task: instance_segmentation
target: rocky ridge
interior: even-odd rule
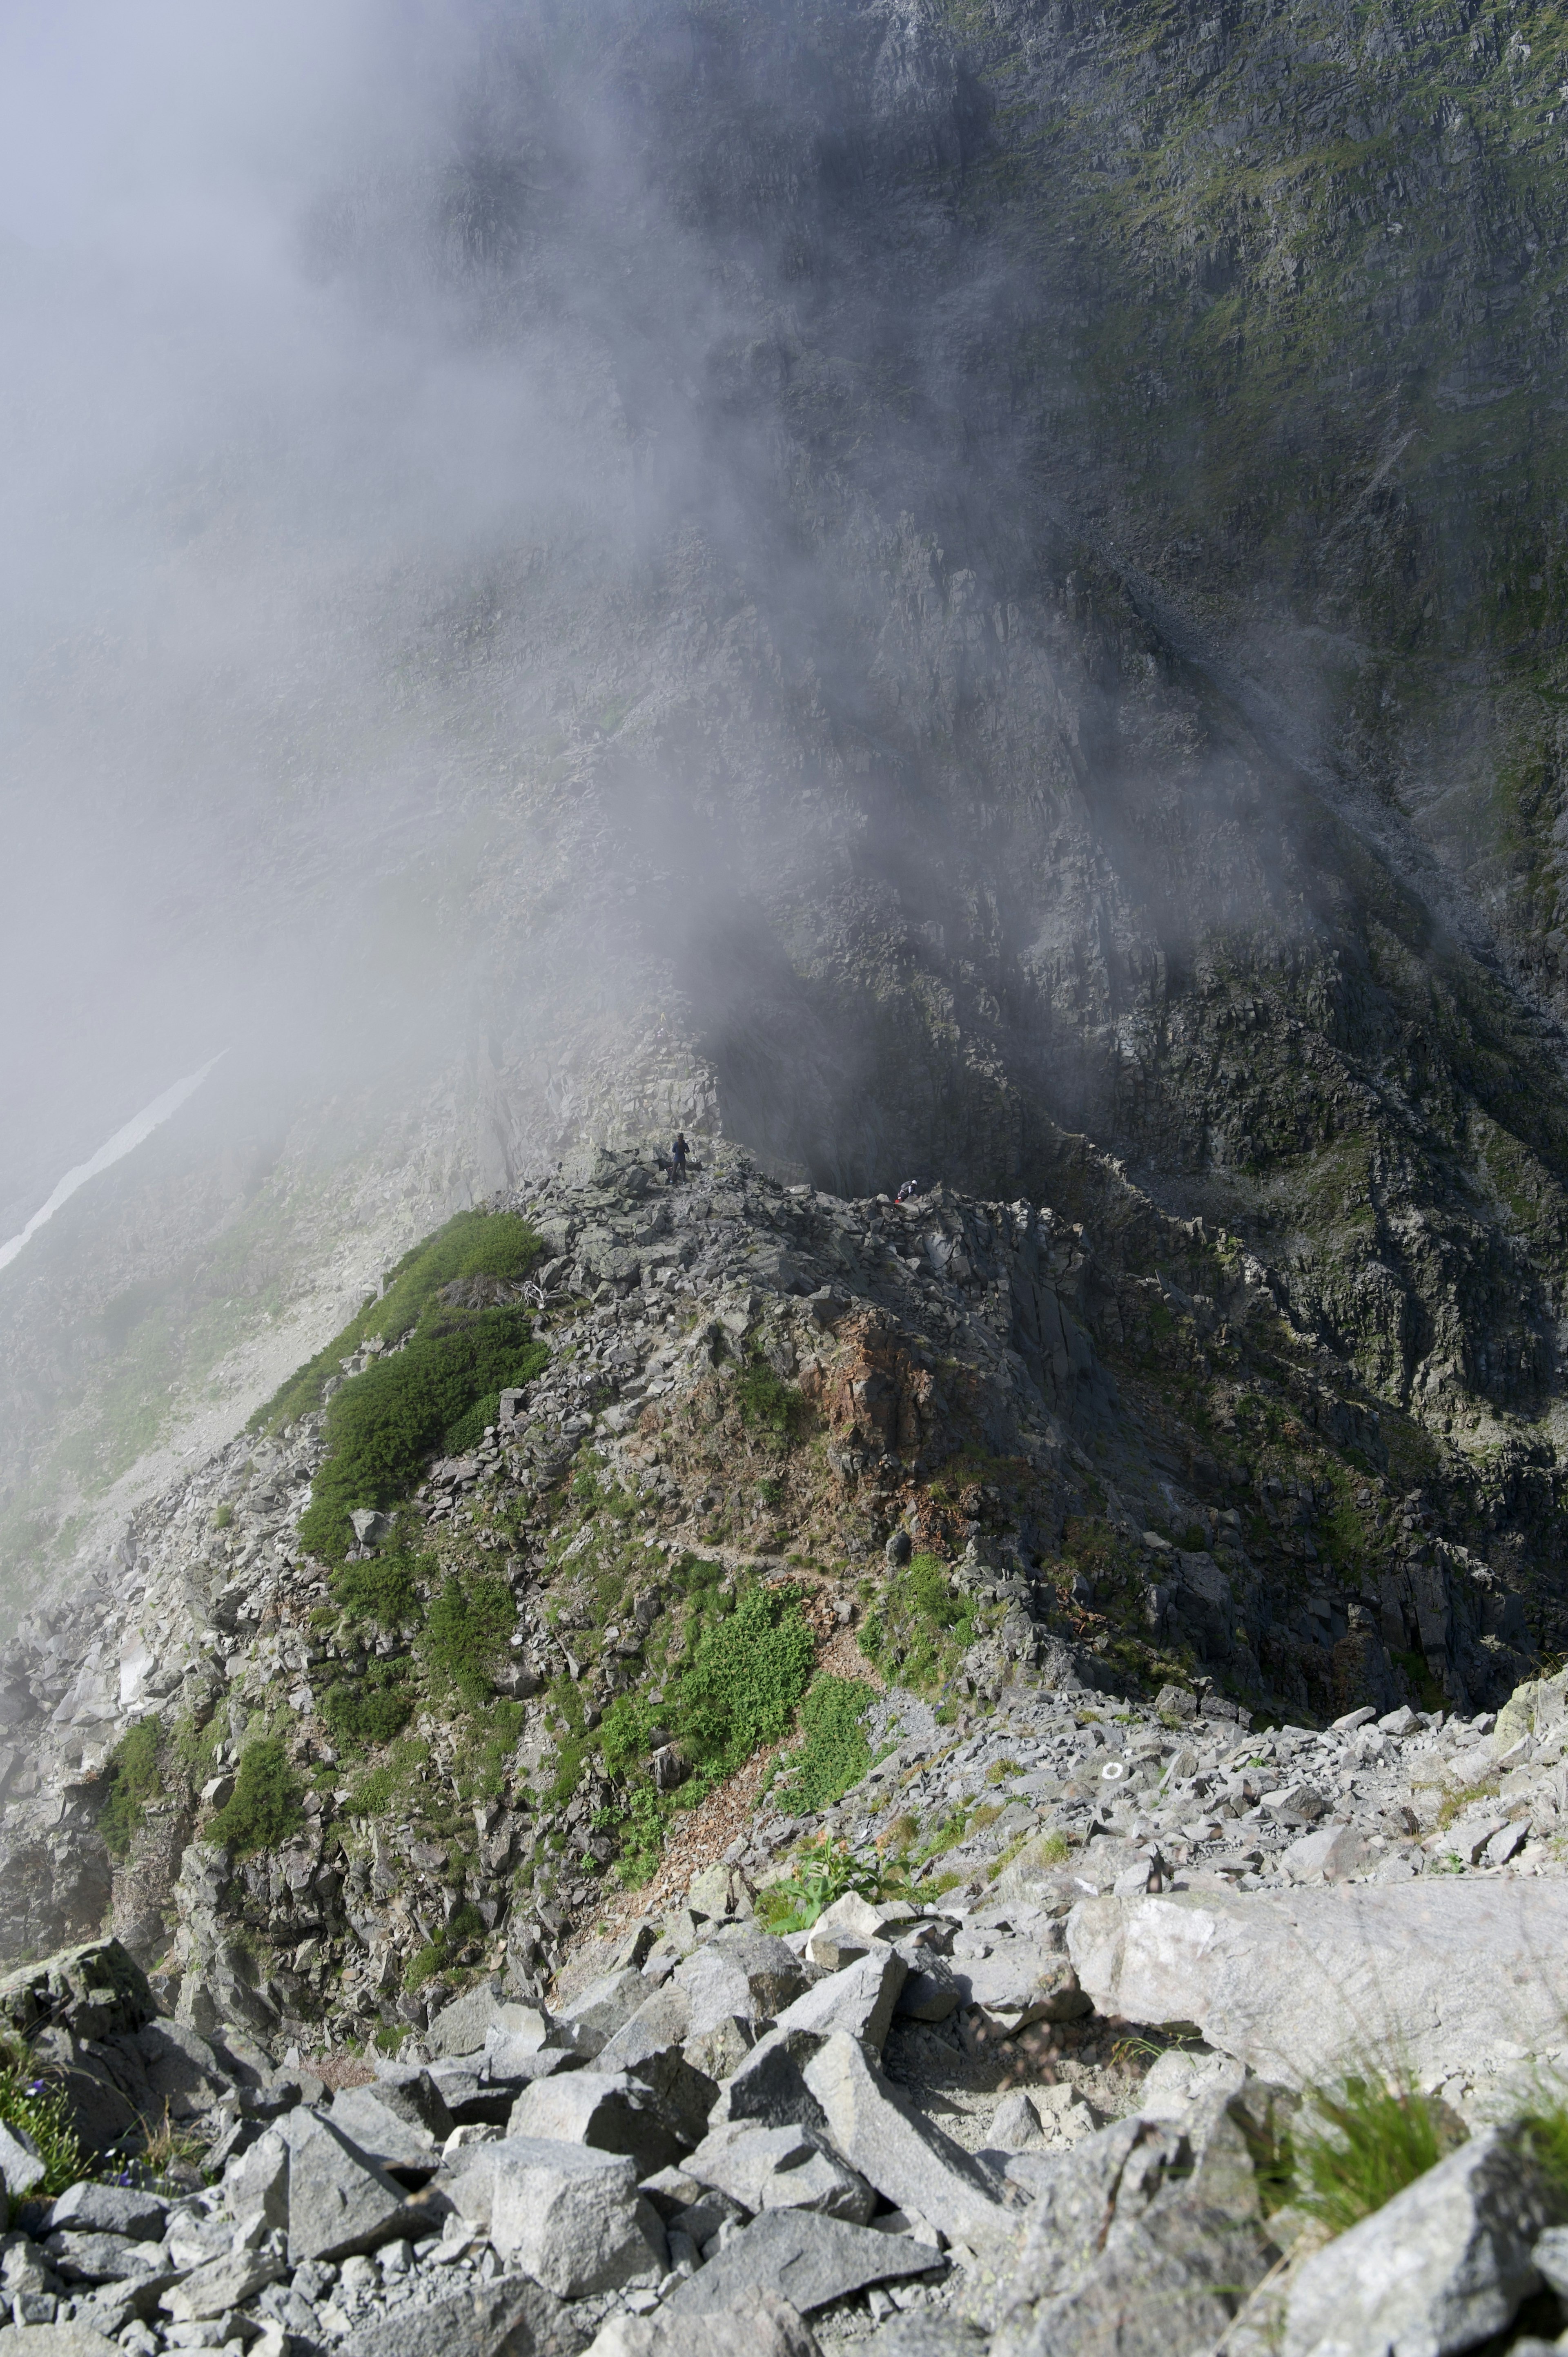
[[[599,1153],[502,1204],[541,1239],[528,1276],[479,1290],[528,1303],[549,1356],[467,1456],[435,1459],[409,1501],[360,1510],[341,1566],[311,1557],[298,1529],[325,1448],[321,1408],[237,1442],[133,1520],[88,1609],[5,1653],[5,1942],[25,1963],[0,1996],[102,2166],[130,2179],[28,2205],[42,2164],[16,2138],[0,2158],[21,2210],[3,2257],[15,2325],[45,2356],[192,2347],[501,2349],[657,2352],[756,2341],[799,2357],[875,2333],[887,2357],[1100,2346],[1111,2304],[1151,2351],[1285,2328],[1303,2352],[1351,2279],[1265,2204],[1269,2153],[1306,2085],[1354,2066],[1374,2031],[1468,2129],[1433,2213],[1412,2314],[1469,2300],[1452,2348],[1552,2310],[1559,2199],[1520,2141],[1529,2086],[1567,2062],[1550,1969],[1564,1892],[1568,1675],[1534,1679],[1526,1607],[1483,1551],[1509,1532],[1461,1459],[1427,1456],[1419,1491],[1399,1485],[1423,1437],[1370,1403],[1348,1366],[1291,1324],[1269,1270],[1203,1223],[1166,1222],[1126,1189],[1098,1222],[935,1190],[903,1205],[782,1185],[724,1147],[672,1187],[646,1153]],[[723,1786],[664,1825],[682,1879],[665,1889],[607,1737],[629,1707],[673,1706],[683,1621],[703,1595],[795,1597],[828,1680],[861,1661],[863,1745],[810,1805],[792,1806],[789,1744],[733,1833]],[[512,1606],[477,1701],[435,1677],[434,1599],[491,1582]],[[246,1760],[272,1745],[290,1782],[292,1816],[271,1841],[221,1839]],[[333,1695],[410,1678],[407,1731],[343,1737]],[[767,1928],[824,1857],[883,1897],[843,1896],[784,1935]],[[413,1562],[398,1627],[354,1618],[344,1584]],[[650,1718],[648,1786],[673,1800],[701,1775]],[[1479,2287],[1456,2257],[1455,2219],[1509,2219]],[[1369,2285],[1397,2203],[1343,2240]],[[324,1400],[386,1351],[371,1332],[324,1387]],[[1118,2227],[1102,2248],[1073,2222],[1111,2203]]]

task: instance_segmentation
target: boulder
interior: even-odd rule
[[[383,2168],[435,2166],[444,2136],[439,2141],[429,2127],[395,2111],[377,2084],[340,2090],[334,2097],[328,2116],[360,2153]]]
[[[1074,1908],[1068,1925],[1069,1946],[1080,1981],[1101,2013],[1136,2023],[1196,2022],[1208,2041],[1264,2076],[1294,2084],[1332,2079],[1369,2058],[1384,2057],[1428,2085],[1462,2070],[1469,2074],[1562,2043],[1562,2020],[1555,1960],[1568,1943],[1568,1883],[1455,1878],[1272,1893],[1205,1890],[1130,1900],[1091,1899]]]
[[[690,2035],[697,2035],[729,2015],[751,2021],[773,2019],[809,1987],[811,1977],[785,1941],[748,1927],[724,1932],[696,1951],[677,1967],[673,1982],[683,1989],[691,2007]]]
[[[1521,2300],[1541,2286],[1531,2245],[1561,2212],[1539,2173],[1507,2132],[1492,2128],[1453,2151],[1385,2205],[1307,2259],[1294,2278],[1287,2304],[1283,2357],[1360,2357],[1361,2352],[1467,2350],[1509,2325]]]
[[[672,1981],[647,1996],[633,2014],[610,2036],[596,2058],[601,2069],[612,2072],[625,2069],[655,2054],[680,2049],[691,2033],[691,2006],[686,1991],[678,1982]]]
[[[734,2237],[665,2301],[671,2321],[736,2308],[744,2293],[761,2288],[779,2292],[804,2315],[870,2285],[920,2276],[943,2264],[928,2246],[903,2236],[886,2235],[808,2211],[772,2209]]]
[[[939,2222],[948,2234],[982,2253],[1011,2240],[1015,2222],[1000,2201],[1000,2180],[913,2107],[902,2092],[873,2070],[861,2047],[848,2035],[835,2032],[803,2069],[804,2084],[820,2104],[827,2131],[839,2153],[891,2204]]]
[[[285,2136],[277,2127],[266,2129],[254,2144],[228,2163],[223,2175],[224,2203],[231,2216],[239,2222],[258,2224],[263,2230],[286,2229],[288,2215],[289,2147]]]
[[[666,2123],[652,2094],[628,2074],[585,2070],[536,2083],[523,2090],[514,2104],[508,2125],[508,2137],[553,2140],[630,2157],[640,2178],[673,2163],[691,2144]]]
[[[896,2016],[931,2025],[947,2018],[956,2010],[961,2001],[960,1990],[952,1969],[944,1959],[931,1957],[929,1961],[911,1966],[895,2006]]]
[[[166,2018],[145,2024],[132,2040],[156,2113],[180,2121],[199,2116],[231,2092],[230,2080],[212,2046],[191,2027]]]
[[[1056,2023],[1079,2018],[1091,2009],[1091,2000],[1082,1991],[1069,1956],[1026,1939],[1003,1941],[989,1958],[956,1962],[950,1967],[959,2000],[979,2007],[993,2027],[1006,2036],[1041,2021]]]
[[[1222,2106],[1215,2106],[1190,2132],[1137,2118],[1120,2120],[1046,2163],[1013,2275],[998,2299],[1003,2319],[992,2357],[1169,2357],[1172,2352],[1208,2351],[1218,2345],[1241,2298],[1262,2278],[1274,2254],[1264,2229],[1246,2135]]]
[[[758,2040],[758,2024],[733,2016],[726,2016],[700,2033],[686,2040],[681,2050],[693,2068],[717,2084],[728,2079],[740,2068]]]
[[[438,2142],[444,2142],[456,2123],[443,2089],[432,2072],[421,2066],[382,2064],[369,2091],[396,2116],[412,2125],[424,2126]]]
[[[473,2287],[426,2306],[403,2305],[348,2334],[338,2345],[337,2357],[452,2357],[460,2351],[462,2357],[575,2357],[584,2341],[580,2328],[552,2294],[538,2285],[514,2276],[499,2282]]]
[[[475,2052],[484,2048],[492,2026],[510,2038],[527,2041],[532,2049],[543,2045],[549,2029],[549,2016],[540,2007],[506,1999],[500,1981],[493,1977],[453,1999],[436,2013],[424,2033],[424,2043],[432,2058],[453,2057]]]
[[[709,2118],[711,2127],[727,2120],[748,2120],[769,2126],[825,2125],[821,2105],[808,2089],[803,2074],[805,2066],[821,2050],[824,2041],[816,2032],[775,2027],[761,2037],[723,2086]]]
[[[649,1984],[639,1971],[625,1969],[607,1974],[588,1986],[558,2017],[557,2032],[578,2054],[596,2059],[607,2043],[639,2010],[649,1995]]]
[[[65,2283],[95,2285],[130,2279],[156,2272],[162,2263],[158,2246],[113,2232],[63,2231],[49,2233],[42,2246],[49,2264]]]
[[[909,1969],[902,1956],[881,1943],[856,1961],[809,1988],[777,2017],[777,2029],[803,2030],[823,2037],[842,2031],[881,2050]]]
[[[214,2319],[241,2306],[269,2284],[279,2279],[285,2271],[282,2261],[254,2253],[245,2252],[217,2258],[191,2272],[162,2295],[158,2305],[176,2324]]]
[[[1299,1883],[1343,1881],[1359,1869],[1368,1856],[1365,1837],[1361,1831],[1348,1824],[1335,1824],[1322,1827],[1290,1844],[1281,1855],[1280,1863],[1292,1880]]]
[[[79,2320],[59,2323],[19,2327],[11,2323],[0,2328],[0,2357],[125,2357],[116,2340],[109,2339],[89,2323]]]
[[[367,2159],[329,2120],[300,2105],[279,2125],[289,2148],[288,2191],[288,2256],[291,2268],[313,2259],[332,2262],[370,2249],[407,2231],[406,2195],[381,2168]]]
[[[0,2018],[28,2037],[47,2027],[59,2027],[80,2040],[102,2040],[139,2030],[156,2018],[157,2007],[146,1975],[117,1939],[97,1940],[63,1950],[0,1978]]]
[[[619,2313],[607,2319],[590,2346],[587,2357],[820,2357],[818,2342],[792,2303],[769,2289],[758,2287],[737,2292],[733,2305],[711,2312],[676,2317],[663,2313],[639,2318]]]
[[[25,2130],[0,2123],[0,2186],[5,2190],[0,2198],[16,2201],[30,2194],[47,2175],[47,2166],[37,2149],[34,2140]]]
[[[873,2189],[833,2152],[821,2134],[797,2126],[771,2128],[743,2123],[727,2123],[711,2131],[684,2163],[685,2171],[704,2185],[718,2189],[752,2214],[774,2208],[805,2208],[865,2225],[876,2205]]]
[[[855,2357],[987,2357],[991,2337],[979,2324],[950,2309],[921,2308],[893,2319],[856,2344]]]
[[[167,2204],[161,2196],[132,2188],[85,2181],[73,2185],[55,2199],[45,2216],[44,2224],[47,2233],[69,2230],[78,2233],[109,2233],[154,2242],[161,2241]]]
[[[544,2139],[513,2137],[493,2147],[489,2238],[498,2252],[557,2297],[569,2299],[618,2288],[638,2277],[663,2273],[667,2255],[662,2226],[651,2204],[639,2194],[630,2158]]]

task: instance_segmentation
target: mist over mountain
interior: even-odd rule
[[[1028,0],[769,1],[542,0],[535,6],[277,10],[238,30],[192,8],[19,10],[0,37],[3,706],[7,833],[1,1232],[17,1233],[62,1176],[180,1075],[227,1051],[203,1088],[142,1147],[81,1189],[0,1275],[0,1542],[8,1609],[89,1535],[95,1500],[232,1429],[439,1215],[546,1168],[575,1143],[723,1132],[777,1172],[860,1195],[918,1174],[1074,1213],[1131,1189],[1240,1235],[1377,1393],[1555,1499],[1568,1168],[1560,883],[1564,742],[1563,31],[1544,7],[1080,14]]]

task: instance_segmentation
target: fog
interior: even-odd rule
[[[995,1189],[1023,1184],[1047,1095],[1077,1127],[1112,1105],[1112,966],[1143,990],[1168,931],[1259,909],[1282,863],[1251,822],[1245,756],[1114,745],[1092,610],[1073,604],[1070,439],[1040,423],[1067,410],[1072,353],[1053,340],[1055,258],[965,222],[960,201],[987,112],[940,12],[912,0],[772,0],[752,8],[628,0],[274,7],[259,18],[159,0],[133,10],[23,2],[0,22],[0,730],[5,783],[0,1238],[11,1237],[181,1075],[223,1061],[143,1143],[83,1182],[0,1273],[0,1559],[26,1557],[166,1427],[209,1372],[231,1419],[332,1329],[343,1293],[421,1225],[552,1157],[576,1135],[715,1118],[784,1167],[856,1191],[931,1168]]]

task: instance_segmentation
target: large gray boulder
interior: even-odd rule
[[[1134,2117],[1115,2123],[1053,2160],[1043,2176],[1014,2273],[1000,2303],[1004,2316],[992,2357],[1181,2357],[1215,2348],[1245,2295],[1260,2281],[1275,2255],[1264,2228],[1247,2136],[1221,2104],[1191,2131]]]
[[[26,2131],[0,2123],[0,2198],[13,2201],[22,2200],[42,2182],[48,2172],[46,2164],[37,2149],[34,2140]]]
[[[881,2050],[909,1969],[902,1955],[881,1943],[859,1959],[807,1989],[777,2017],[776,2029],[805,2030],[824,2037],[840,2030]]]
[[[735,2308],[744,2293],[758,2288],[779,2291],[804,2315],[870,2285],[919,2276],[943,2266],[930,2248],[906,2236],[882,2233],[808,2211],[773,2209],[736,2235],[665,2303],[672,2318],[685,2319]]]
[[[489,2237],[499,2253],[558,2298],[571,2299],[618,2288],[639,2277],[653,2278],[663,2273],[667,2257],[663,2230],[652,2205],[639,2192],[635,2166],[628,2157],[543,2139],[516,2136],[494,2147]]]
[[[1382,2207],[1305,2261],[1290,2287],[1283,2357],[1383,2357],[1383,2352],[1435,2352],[1468,2350],[1510,2324],[1521,2300],[1541,2286],[1530,2245],[1563,2212],[1539,2172],[1507,2132],[1493,2128],[1460,2147]]]
[[[733,2122],[712,2130],[683,2164],[684,2171],[705,2186],[718,2189],[753,2215],[771,2208],[806,2208],[865,2225],[876,2205],[873,2189],[832,2151],[820,2134],[799,2126],[769,2127]]]
[[[76,2233],[113,2233],[154,2242],[161,2241],[167,2205],[164,2198],[143,2190],[81,2180],[57,2197],[45,2215],[44,2227],[50,2233],[68,2230]]]
[[[649,1984],[639,1972],[625,1969],[602,1976],[585,1988],[559,2015],[553,2035],[585,2056],[593,2059],[641,2007],[649,1995]]]
[[[456,2057],[483,2050],[492,2028],[507,2038],[526,2043],[531,2049],[544,2045],[551,2019],[542,2007],[508,2000],[499,1979],[492,1979],[456,1996],[433,2018],[424,2035],[424,2044],[433,2058]]]
[[[693,2140],[675,2132],[666,2122],[652,2093],[627,2074],[586,2070],[530,2084],[518,2097],[508,2122],[508,2137],[546,2138],[628,2156],[636,2162],[638,2177],[651,2175],[677,2160]]]
[[[289,2147],[288,2199],[288,2256],[291,2268],[312,2259],[332,2262],[371,2249],[406,2231],[408,2213],[405,2191],[381,2169],[366,2158],[333,2124],[303,2105],[289,2113],[279,2126]]]
[[[627,2069],[653,2057],[679,2050],[691,2032],[691,2003],[685,1988],[673,1981],[653,1992],[607,2041],[596,2058],[600,2069],[611,2072]]]
[[[747,2120],[768,2126],[824,2126],[824,2116],[821,2104],[806,2085],[803,2071],[825,2043],[819,2032],[776,2027],[762,2036],[724,2084],[710,2116],[711,2126],[730,2120]]]
[[[433,2131],[417,2118],[412,2119],[394,2109],[377,2085],[341,2089],[334,2097],[328,2116],[360,2152],[383,2168],[435,2166],[440,2148]]]
[[[809,1987],[811,1976],[784,1940],[753,1929],[739,1929],[723,1933],[698,1949],[677,1968],[673,1982],[683,1990],[691,2008],[689,2035],[697,2036],[731,2015],[744,2020],[774,2019]]]
[[[1445,1878],[1417,1882],[1250,1893],[1213,1891],[1082,1901],[1069,1917],[1068,1943],[1080,1982],[1101,2013],[1143,2024],[1195,2021],[1210,2043],[1265,2076],[1294,2084],[1332,2078],[1370,2059],[1385,2060],[1429,2084],[1459,2070],[1473,2072],[1564,2043],[1558,1960],[1568,1948],[1568,1883]]]
[[[873,2071],[860,2044],[844,2033],[835,2033],[803,2069],[805,2086],[821,2106],[827,2131],[839,2153],[891,2204],[940,2224],[948,2236],[984,2254],[1012,2243],[1018,2222],[998,2198],[999,2184],[981,2164],[914,2108],[901,2090]]]
[[[285,2273],[282,2261],[257,2253],[242,2252],[216,2258],[194,2270],[161,2295],[159,2305],[175,2324],[186,2324],[217,2319],[236,2309]]]

